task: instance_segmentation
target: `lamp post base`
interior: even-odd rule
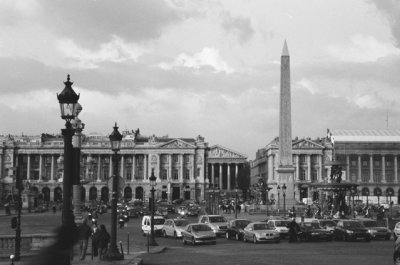
[[[124,258],[123,254],[121,254],[118,250],[118,248],[112,249],[114,248],[109,248],[109,249],[105,255],[104,256],[104,260],[109,260],[107,261],[116,260],[123,260]]]
[[[150,240],[149,244],[147,245],[152,246],[158,246],[158,243],[154,240]]]

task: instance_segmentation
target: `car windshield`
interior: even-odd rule
[[[377,227],[378,225],[376,221],[363,221],[363,225],[366,227]]]
[[[270,227],[266,224],[254,224],[254,230],[268,230],[269,228]]]
[[[160,225],[164,224],[165,220],[163,219],[154,219],[154,224],[156,225]]]
[[[196,232],[205,231],[211,231],[211,228],[207,225],[193,225],[192,227],[192,231]]]
[[[275,226],[281,227],[284,226],[286,227],[289,223],[289,221],[275,221]]]
[[[310,222],[312,223],[304,223],[304,226],[310,228],[319,229],[321,228],[319,224],[315,222]]]
[[[189,224],[190,223],[186,220],[175,220],[175,225],[178,226],[185,226]]]
[[[227,220],[222,216],[212,216],[214,217],[209,217],[209,221],[212,222],[227,222]]]
[[[247,220],[239,220],[241,221],[237,221],[235,222],[236,226],[236,227],[241,228],[243,228],[247,226],[251,221]]]
[[[349,228],[359,228],[363,227],[360,223],[356,222],[344,222],[343,225],[344,227]]]

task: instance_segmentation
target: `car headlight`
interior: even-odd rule
[[[377,231],[378,230],[371,229],[370,228],[369,233],[376,233]]]
[[[346,233],[351,234],[353,234],[355,232],[351,230],[346,230]]]
[[[313,232],[310,234],[314,236],[320,234],[316,232]]]

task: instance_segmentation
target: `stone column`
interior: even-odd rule
[[[134,153],[132,156],[132,163],[131,178],[131,182],[134,182],[135,180],[135,174],[136,162],[136,158]]]
[[[30,180],[31,178],[31,173],[30,175],[31,171],[31,155],[29,154],[27,154],[27,180]]]
[[[214,163],[212,163],[211,166],[211,180],[214,187],[215,185],[215,178],[214,167]]]
[[[114,164],[112,157],[113,159],[113,155],[109,155],[109,177],[114,176],[112,175],[117,173],[115,172],[113,172],[113,167],[114,169],[113,162]]]
[[[51,178],[50,181],[53,182],[54,182],[54,178],[55,166],[55,156],[53,155],[51,155],[51,175],[50,173]]]
[[[121,155],[121,159],[120,172],[120,176],[124,179],[125,179],[124,172],[125,162],[124,155]]]
[[[386,174],[385,169],[386,168],[385,161],[385,156],[383,153],[382,158],[382,182],[385,183],[386,183],[386,176],[385,172]]]
[[[148,163],[147,164],[148,159],[148,155],[146,154],[144,154],[144,179],[147,180],[148,180],[148,173],[147,175],[148,169],[147,165]]]
[[[183,169],[184,161],[183,161],[184,159],[184,155],[182,154],[180,154],[180,170],[179,179],[180,183],[183,183],[183,178],[184,180],[183,173],[184,175]]]
[[[222,183],[223,185],[222,176],[222,165],[223,164],[219,163],[219,189],[222,190],[223,188]]]
[[[349,155],[346,155],[346,178],[348,181],[352,181],[350,174],[350,159]]]
[[[296,179],[297,181],[300,180],[300,155],[296,155]]]
[[[269,155],[268,158],[268,173],[267,182],[272,181],[273,177],[273,159],[272,155]]]
[[[101,156],[99,153],[97,160],[98,160],[97,163],[97,169],[94,169],[94,167],[93,167],[93,171],[96,170],[96,174],[97,180],[95,181],[100,182],[101,182],[101,174],[102,176],[101,167]],[[112,168],[112,164],[111,164],[112,162],[110,161],[110,168]],[[111,173],[108,175],[111,176]],[[94,172],[93,173],[94,175]]]
[[[362,163],[361,159],[361,155],[358,155],[358,177],[357,182],[360,183],[362,182],[362,177],[361,179],[362,175],[362,169],[361,165]]]
[[[43,156],[44,155],[40,154],[39,165],[39,181],[43,180],[42,179],[42,170],[43,164],[42,166],[43,162]]]
[[[370,154],[370,177],[369,182],[372,183],[374,182],[373,177],[373,156],[374,155]]]
[[[311,155],[307,155],[307,176],[306,178],[307,182],[310,182],[311,178]]]
[[[235,185],[238,185],[238,165],[239,164],[235,163]]]
[[[231,189],[231,180],[230,169],[230,165],[229,163],[225,165],[227,165],[227,190],[230,191]]]
[[[397,183],[398,183],[398,172],[397,161],[398,163],[397,159],[397,155],[394,155],[394,182]]]
[[[322,181],[322,168],[323,170],[322,161],[322,155],[320,155],[319,158],[319,171],[318,176],[317,178],[318,182]]]
[[[173,174],[172,166],[173,154],[170,154],[166,157],[168,157],[169,168],[168,177],[169,180],[173,180],[172,176]]]

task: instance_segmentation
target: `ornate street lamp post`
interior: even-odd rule
[[[158,246],[157,242],[155,241],[154,234],[154,210],[155,200],[154,195],[156,183],[156,178],[154,174],[154,169],[152,169],[152,171],[151,175],[149,179],[151,188],[151,202],[152,200],[151,206],[151,210],[150,208],[151,214],[151,232],[149,246]]]
[[[391,190],[390,190],[388,191],[387,192],[388,197],[389,195],[389,200],[390,214],[390,218],[392,218],[392,200],[391,199],[392,195],[393,195]]]
[[[355,210],[354,199],[356,192],[356,191],[355,187],[351,187],[351,191],[350,189],[352,200],[352,210],[353,218],[355,218]]]
[[[286,217],[286,190],[287,188],[285,184],[284,183],[282,187],[283,197],[283,205],[284,217]]]
[[[78,116],[82,109],[81,105],[78,102],[75,109],[75,119],[71,123],[75,133],[72,139],[73,147],[73,151],[74,169],[75,169],[73,181],[72,180],[73,188],[73,205],[75,220],[82,220],[81,204],[82,206],[81,193],[80,167],[81,154],[82,136],[82,131],[84,128],[85,124],[81,122]]]
[[[381,193],[380,189],[377,189],[376,191],[376,195],[378,198],[378,206],[380,206],[380,199]]]
[[[111,148],[114,153],[113,157],[114,163],[112,182],[111,214],[111,233],[110,246],[105,256],[105,260],[121,260],[125,257],[119,252],[117,245],[117,210],[118,192],[119,194],[118,187],[119,187],[118,180],[119,176],[118,175],[118,152],[120,149],[122,138],[122,136],[118,130],[117,124],[115,123],[114,129],[112,133],[111,133],[109,137],[111,145]]]
[[[281,188],[279,184],[278,184],[277,188],[277,192],[278,196],[277,205],[278,215],[280,215],[280,192]]]
[[[216,195],[216,204],[217,214],[219,214],[219,209],[220,193],[220,189],[218,185],[215,189]]]
[[[71,228],[75,226],[74,217],[72,211],[72,196],[71,192],[73,180],[73,154],[72,137],[74,132],[71,124],[71,120],[75,118],[76,107],[79,97],[72,88],[73,82],[70,82],[70,76],[68,74],[66,83],[64,81],[65,87],[60,94],[56,94],[60,105],[61,114],[61,118],[66,121],[65,125],[66,129],[62,129],[62,134],[64,138],[64,162],[63,185],[63,196],[62,219],[62,226],[72,227]]]
[[[369,190],[366,190],[365,192],[366,198],[366,202],[367,208],[369,205],[369,199],[368,198],[369,194]]]
[[[209,186],[210,184],[209,192],[211,197],[210,202],[211,214],[214,214],[214,184],[210,183]]]
[[[237,215],[238,203],[238,195],[239,189],[237,185],[235,187],[235,219],[237,219]]]

